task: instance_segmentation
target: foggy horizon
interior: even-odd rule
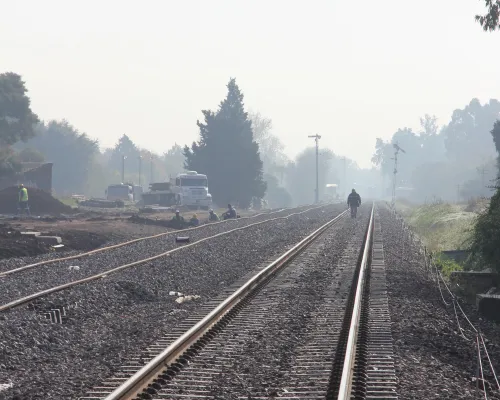
[[[273,121],[273,131],[285,144],[285,151],[291,158],[314,142],[306,136],[317,133],[322,136],[320,145],[353,159],[362,167],[370,167],[376,136],[388,140],[398,128],[419,128],[419,118],[426,114],[437,115],[440,126],[448,122],[454,109],[463,108],[475,96],[483,103],[500,92],[500,82],[477,77],[494,76],[500,53],[488,50],[498,45],[498,37],[483,32],[473,16],[484,11],[483,3],[472,0],[415,3],[387,0],[376,4],[366,1],[349,4],[317,1],[308,6],[301,2],[255,2],[244,4],[220,0],[208,3],[148,2],[137,8],[130,2],[87,2],[84,6],[55,0],[43,3],[28,1],[4,4],[5,14],[11,17],[0,26],[0,41],[3,51],[0,69],[21,74],[28,88],[33,110],[44,120],[65,119],[78,129],[99,140],[100,148],[113,147],[121,135],[128,134],[140,147],[163,152],[176,142],[183,145],[198,139],[196,120],[202,118],[201,109],[215,109],[223,97],[230,77],[235,77],[244,94],[247,111],[259,112]]]

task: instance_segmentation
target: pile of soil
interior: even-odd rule
[[[34,239],[34,238],[21,235],[19,231],[7,224],[0,224],[0,259],[15,257],[32,256],[43,254],[48,252],[50,246]]]
[[[142,217],[138,215],[132,215],[128,220],[133,223],[139,224],[150,225],[160,226],[168,228],[176,229],[177,227],[175,223],[170,219],[154,219]],[[186,226],[186,228],[188,227],[190,226]]]
[[[93,250],[103,245],[113,238],[101,233],[90,232],[83,230],[72,230],[71,231],[67,231],[58,234],[55,232],[52,234],[62,237],[64,246],[66,247],[66,250],[73,250],[86,251]]]
[[[37,240],[31,236],[21,235],[20,231],[14,227],[8,224],[0,224],[0,260],[14,257],[35,256],[47,253],[51,251],[51,246]],[[63,251],[77,250],[80,251],[88,251],[93,250],[103,245],[113,238],[101,233],[95,233],[82,230],[72,230],[61,233],[59,232],[47,232],[46,235],[61,236],[64,246]]]
[[[33,215],[48,214],[52,214],[56,215],[66,213],[72,213],[73,209],[51,196],[51,194],[42,190],[34,188],[28,188],[29,202],[30,210]],[[0,191],[0,214],[17,214],[18,210],[18,201],[19,187],[13,186]]]

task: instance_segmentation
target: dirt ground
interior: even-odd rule
[[[45,245],[33,238],[23,236],[19,232],[32,231],[40,232],[44,235],[60,236],[64,245],[63,251],[77,250],[82,251],[92,250],[111,242],[118,242],[161,233],[171,230],[171,229],[161,225],[172,218],[173,212],[163,212],[138,214],[130,211],[108,210],[97,211],[93,210],[80,210],[71,216],[24,219],[6,219],[0,220],[0,259],[15,257],[32,256],[47,253],[54,250],[49,246]],[[181,213],[187,221],[195,213],[202,224],[208,220],[208,211],[191,211]],[[243,217],[257,213],[252,211],[238,212]],[[224,210],[216,210],[219,214]]]

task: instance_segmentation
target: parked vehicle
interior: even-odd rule
[[[190,208],[199,208],[207,210],[212,207],[212,197],[208,189],[208,179],[206,175],[197,173],[196,171],[189,171],[178,175],[172,183],[172,190],[176,195],[176,200],[179,205],[186,206]]]

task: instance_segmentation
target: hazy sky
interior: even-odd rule
[[[0,26],[0,72],[11,71],[21,74],[26,82],[34,111],[44,120],[65,118],[80,130],[99,139],[101,146],[112,146],[124,132],[141,146],[162,153],[175,142],[185,144],[197,139],[196,119],[201,118],[201,109],[214,109],[225,95],[228,78],[235,77],[245,95],[246,109],[260,112],[273,120],[274,131],[285,143],[288,154],[292,156],[313,143],[308,134],[322,134],[321,145],[354,159],[362,166],[369,166],[376,136],[388,138],[401,126],[418,127],[419,117],[426,113],[435,114],[441,124],[448,122],[453,109],[462,107],[474,97],[483,101],[500,96],[500,33],[485,33],[474,21],[474,14],[484,11],[484,0],[343,0],[250,0],[119,1],[15,0],[1,3],[2,19]]]

